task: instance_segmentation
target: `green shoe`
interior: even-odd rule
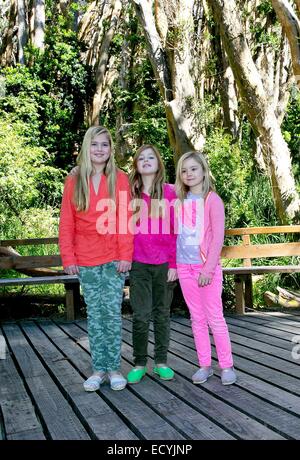
[[[170,368],[166,366],[167,367],[154,367],[153,370],[154,373],[159,375],[159,377],[163,380],[172,380],[174,377],[174,371]]]
[[[134,368],[128,373],[127,377],[127,381],[130,385],[131,384],[139,383],[141,380],[145,375],[147,371],[147,368],[145,367],[140,369]]]

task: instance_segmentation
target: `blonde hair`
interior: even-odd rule
[[[176,173],[176,181],[175,183],[176,193],[180,201],[182,201],[186,198],[189,187],[183,183],[182,178],[182,173],[183,165],[184,161],[191,158],[201,165],[203,172],[204,177],[202,187],[203,185],[202,191],[204,199],[210,191],[214,189],[213,178],[210,172],[208,163],[203,153],[198,151],[191,151],[187,152],[180,157],[177,164]]]
[[[151,149],[155,155],[157,159],[158,163],[158,169],[154,179],[150,190],[151,204],[149,214],[154,217],[161,216],[164,212],[161,206],[157,205],[159,201],[152,202],[152,200],[161,200],[163,197],[163,186],[165,182],[165,168],[159,151],[154,145],[148,144],[143,144],[136,152],[133,158],[132,170],[129,175],[129,178],[131,186],[131,190],[133,199],[140,199],[142,194],[143,186],[142,175],[138,172],[137,165],[138,159],[141,153],[147,149]],[[138,221],[138,214],[137,219]]]
[[[88,128],[85,134],[79,155],[78,154],[77,162],[79,169],[74,190],[74,202],[78,211],[87,211],[90,203],[90,178],[93,172],[94,172],[90,156],[90,148],[92,140],[98,135],[105,134],[109,142],[111,153],[109,158],[106,163],[104,170],[104,174],[107,178],[108,184],[108,191],[111,198],[115,199],[115,191],[117,171],[114,159],[113,150],[113,141],[110,132],[105,127],[99,126],[95,126]]]

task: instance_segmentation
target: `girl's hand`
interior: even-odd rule
[[[117,270],[119,273],[123,273],[128,271],[131,270],[131,262],[125,261],[118,261],[117,266]]]
[[[207,285],[211,284],[212,279],[212,275],[206,275],[200,274],[198,280],[198,285],[201,287],[207,286]]]
[[[69,176],[77,176],[79,172],[79,166],[76,166],[69,172]]]
[[[177,270],[173,268],[169,268],[167,278],[167,282],[172,282],[176,280],[177,278]]]
[[[66,273],[70,275],[75,275],[79,274],[79,270],[77,265],[69,265],[71,266],[64,267],[65,274]]]

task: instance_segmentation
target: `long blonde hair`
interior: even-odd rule
[[[140,155],[143,151],[147,149],[151,149],[155,155],[157,159],[158,163],[158,169],[150,190],[151,204],[149,211],[149,214],[154,217],[158,215],[161,216],[164,211],[160,206],[156,206],[157,202],[158,201],[152,202],[152,200],[162,200],[163,196],[163,186],[165,182],[165,168],[159,151],[154,145],[148,144],[143,144],[136,152],[133,158],[132,170],[129,175],[129,178],[131,186],[131,190],[133,199],[140,199],[142,194],[143,186],[142,175],[138,172],[137,165],[138,159]]]
[[[203,187],[202,192],[205,199],[210,190],[214,190],[213,178],[210,172],[208,163],[203,153],[198,151],[191,151],[187,152],[180,157],[177,164],[176,173],[176,181],[175,183],[176,193],[180,201],[182,201],[186,198],[189,187],[183,183],[181,175],[183,167],[183,162],[188,159],[191,158],[201,165],[203,172],[204,177],[203,180]]]
[[[82,144],[80,152],[77,159],[77,162],[79,169],[74,190],[74,202],[78,211],[87,211],[90,203],[90,178],[93,172],[94,172],[90,156],[90,148],[92,140],[97,136],[101,134],[105,134],[109,142],[111,153],[109,159],[108,159],[104,169],[104,174],[107,178],[109,196],[113,199],[115,199],[115,191],[117,171],[114,159],[112,137],[107,128],[100,126],[92,126],[86,132]]]

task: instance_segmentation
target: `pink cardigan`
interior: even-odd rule
[[[210,191],[205,199],[204,212],[204,236],[201,244],[200,251],[202,259],[204,262],[201,273],[205,275],[214,275],[215,270],[220,261],[220,256],[224,241],[225,225],[225,218],[224,205],[222,200],[218,194],[212,191]]]

